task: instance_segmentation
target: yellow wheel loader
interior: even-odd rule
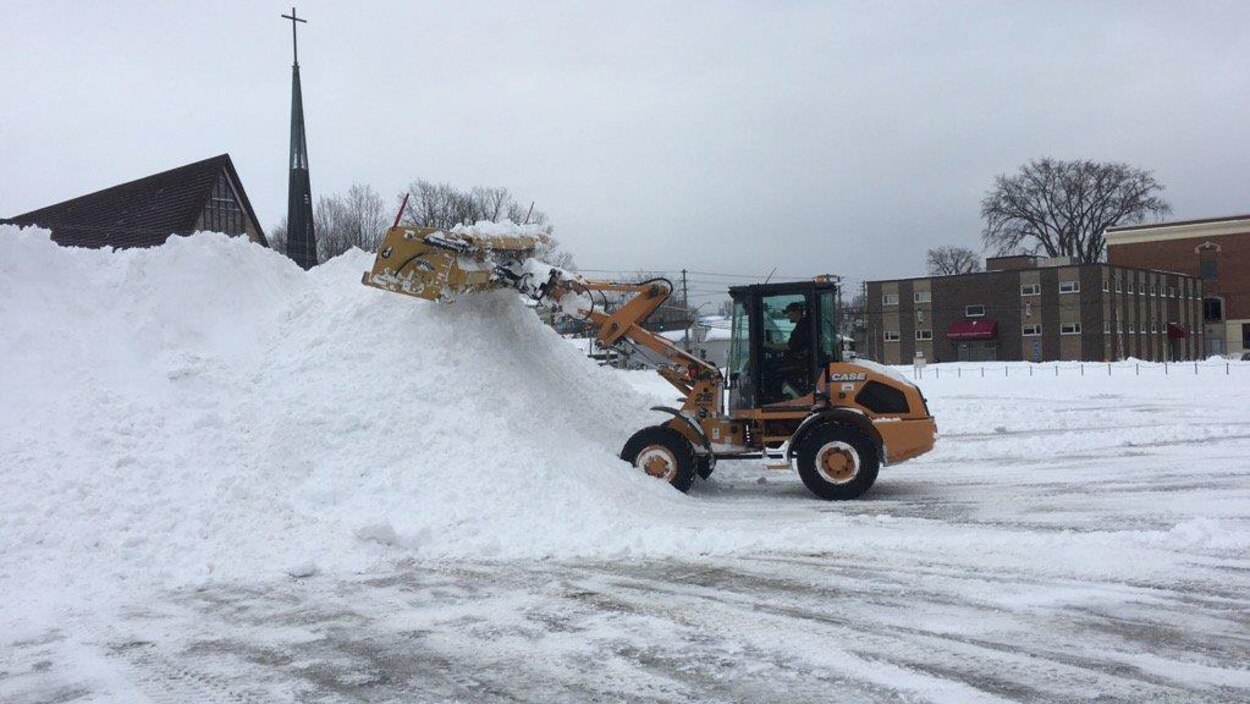
[[[654,407],[669,416],[663,423],[641,429],[625,442],[620,457],[649,475],[667,481],[684,493],[698,476],[709,477],[718,461],[762,458],[786,469],[795,465],[803,482],[814,495],[830,501],[858,498],[874,484],[880,467],[913,458],[934,448],[937,427],[918,388],[887,368],[867,361],[843,361],[839,330],[838,285],[828,276],[806,281],[732,287],[732,337],[727,369],[722,370],[642,327],[643,321],[667,299],[674,287],[665,279],[629,284],[588,279],[534,260],[535,250],[548,241],[543,235],[491,236],[466,227],[447,231],[397,224],[386,232],[372,268],[362,279],[367,285],[432,301],[450,301],[460,294],[509,288],[593,324],[600,346],[631,345],[649,350],[663,360],[657,371],[685,396],[680,408]],[[615,311],[605,310],[603,293],[634,294]]]

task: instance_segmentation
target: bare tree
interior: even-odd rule
[[[283,216],[279,223],[269,229],[267,237],[271,249],[283,254],[287,254],[288,230],[288,224],[287,217]]]
[[[324,262],[347,251],[351,246],[347,236],[348,220],[348,213],[339,195],[319,196],[314,209],[314,228],[316,239],[318,263]]]
[[[970,249],[950,246],[943,246],[928,250],[927,257],[927,268],[930,275],[936,276],[971,273],[982,271],[982,267],[979,255]]]
[[[382,197],[368,185],[352,184],[343,200],[347,213],[347,228],[352,245],[371,252],[380,244],[387,228],[388,218]]]
[[[536,225],[549,236],[554,230],[544,212],[533,209],[532,204],[517,201],[505,187],[477,187],[464,191],[448,184],[436,184],[423,180],[411,182],[408,189],[409,201],[406,216],[420,226],[448,229],[461,224],[469,224],[483,220],[495,222],[510,221],[515,223]],[[536,258],[549,264],[568,270],[576,270],[574,259],[570,253],[559,248],[555,240],[536,251]]]
[[[409,216],[415,220],[415,224],[426,227],[447,228],[473,221],[473,210],[468,194],[461,193],[448,184],[435,184],[422,180],[418,180],[409,185]]]
[[[508,214],[508,207],[513,199],[506,188],[496,188],[474,187],[468,197],[477,210],[475,214],[476,219],[498,222]]]
[[[369,251],[375,250],[384,235],[387,222],[383,200],[369,185],[354,184],[343,194],[334,194],[320,197],[313,212],[318,249],[318,261],[323,262],[356,247]]]
[[[1086,160],[1064,161],[1045,158],[1028,162],[1015,176],[998,175],[995,184],[982,200],[981,213],[985,223],[982,235],[986,247],[1001,254],[1023,251],[1028,254],[1042,252],[1051,257],[1068,256],[1081,263],[1100,262],[1105,252],[1104,231],[1111,226],[1140,223],[1149,215],[1159,217],[1172,211],[1169,204],[1155,194],[1165,188],[1154,179],[1152,172],[1119,163],[1098,163]]]

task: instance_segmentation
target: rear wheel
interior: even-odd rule
[[[626,443],[621,453],[621,458],[653,477],[666,480],[680,491],[686,492],[693,483],[696,473],[696,455],[690,442],[678,431],[662,426],[651,426],[638,431]]]
[[[845,425],[834,424],[817,427],[805,437],[796,454],[799,474],[803,482],[812,493],[825,500],[847,500],[857,498],[869,489],[874,483],[879,471],[879,450],[875,442],[858,429]]]

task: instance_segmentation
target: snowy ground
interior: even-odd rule
[[[928,371],[922,386],[943,433],[933,454],[886,470],[864,501],[827,504],[811,498],[793,473],[725,462],[685,498],[637,480],[610,457],[608,436],[666,387],[647,373],[597,370],[552,339],[529,344],[543,329],[519,324],[493,332],[516,311],[468,307],[450,314],[465,356],[440,355],[447,319],[358,284],[358,261],[310,277],[230,243],[184,245],[131,258],[97,282],[77,258],[27,242],[0,260],[0,307],[0,351],[22,368],[0,376],[0,477],[0,702],[865,701],[1246,701],[1250,694],[1250,365],[1203,367],[1197,375],[1156,368],[1035,374]],[[153,267],[181,267],[183,258],[270,302],[225,328],[134,302],[164,288]],[[417,345],[436,347],[417,358],[430,381],[371,383],[380,363]],[[507,417],[480,421],[490,435],[462,442],[451,422],[426,429],[433,406],[458,420],[496,408]],[[78,281],[88,294],[51,302],[59,281],[35,282],[30,273],[49,270]],[[450,379],[484,373],[461,398],[439,389]],[[481,485],[442,478],[472,476],[463,456],[487,464]],[[304,435],[277,422],[292,415],[314,426]],[[93,376],[74,369],[89,355],[100,361]],[[396,323],[383,339],[370,337],[379,319]],[[395,423],[398,408],[412,409],[411,425]],[[15,260],[48,257],[28,273]],[[276,385],[285,375],[299,379],[298,391]],[[489,370],[471,360],[495,349]],[[564,391],[530,388],[528,375]],[[115,338],[128,328],[146,347]]]

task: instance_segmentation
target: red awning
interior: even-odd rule
[[[953,322],[948,329],[947,334],[948,339],[955,340],[988,340],[997,338],[997,321],[992,319],[984,318],[968,319]]]
[[[1185,328],[1179,324],[1175,323],[1167,323],[1167,334],[1169,339],[1182,339],[1187,337],[1187,332]]]

